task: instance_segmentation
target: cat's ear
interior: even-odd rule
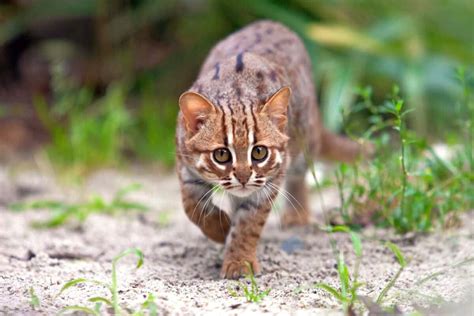
[[[202,124],[208,119],[209,115],[213,114],[216,110],[214,106],[208,99],[201,95],[197,93],[193,92],[185,92],[180,96],[179,101],[179,105],[184,118],[186,123],[186,127],[192,132],[197,132]]]
[[[283,131],[286,125],[287,121],[287,114],[288,106],[290,101],[291,93],[291,89],[288,87],[283,87],[270,97],[270,99],[266,102],[261,111],[261,113],[264,113],[269,116],[273,123],[282,131]]]

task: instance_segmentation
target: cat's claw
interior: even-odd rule
[[[248,275],[253,272],[255,276],[260,273],[260,267],[258,261],[255,259],[247,259],[243,260],[224,260],[220,275],[221,278],[232,279],[237,279],[243,276]],[[249,268],[249,264],[251,266],[252,270],[251,272]]]

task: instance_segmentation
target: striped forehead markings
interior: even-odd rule
[[[219,63],[216,63],[214,67],[215,71],[214,75],[212,79],[213,80],[217,80],[219,79],[220,65]]]
[[[242,72],[244,68],[243,57],[243,52],[242,52],[238,54],[236,58],[236,64],[235,68],[236,72]]]

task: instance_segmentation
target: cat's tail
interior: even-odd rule
[[[373,144],[367,143],[360,143],[343,136],[331,132],[325,129],[324,128],[321,137],[321,144],[319,150],[319,155],[321,158],[333,161],[338,161],[351,163],[359,159],[366,159],[370,158],[374,155],[375,151]]]

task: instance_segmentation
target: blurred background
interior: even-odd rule
[[[171,168],[174,162],[174,134],[178,96],[190,86],[210,48],[226,35],[257,19],[272,19],[284,23],[302,37],[311,56],[318,95],[325,122],[333,130],[342,131],[342,111],[349,108],[368,95],[376,105],[386,99],[394,85],[398,85],[407,105],[415,110],[408,120],[409,127],[430,141],[449,141],[465,131],[457,121],[469,112],[460,100],[473,85],[472,70],[474,59],[474,0],[413,0],[409,1],[347,0],[343,1],[277,0],[116,0],[11,0],[0,2],[0,161],[41,149],[56,165],[83,171],[94,167],[117,166],[132,161],[154,164]],[[367,116],[362,112],[352,118],[354,125],[361,130],[367,127]]]

